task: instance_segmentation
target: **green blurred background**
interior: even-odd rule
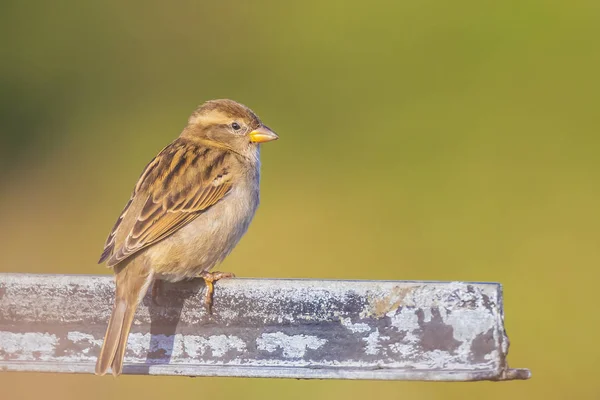
[[[511,366],[532,368],[534,379],[524,382],[489,383],[428,383],[129,377],[109,377],[0,373],[2,399],[135,399],[140,398],[349,399],[376,398],[431,399],[600,399],[597,282],[599,276],[600,78],[600,7],[597,1],[387,1],[153,2],[4,1],[0,5],[0,222],[1,272],[110,273],[96,262],[106,238],[144,165],[178,134],[195,105],[212,98],[230,97],[251,106],[282,139],[263,148],[262,205],[248,234],[221,268],[242,276],[371,279],[478,280],[504,283]]]

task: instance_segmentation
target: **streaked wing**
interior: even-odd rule
[[[164,149],[148,164],[140,177],[131,197],[108,238],[99,262],[108,260],[107,265],[114,266],[140,250],[165,238],[196,218],[202,212],[222,199],[230,190],[233,182],[228,160],[233,156],[223,149],[202,146],[179,138]]]

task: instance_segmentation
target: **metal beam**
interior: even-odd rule
[[[250,279],[221,280],[216,284],[212,315],[208,315],[203,306],[203,283],[196,281],[164,285],[159,305],[154,305],[148,295],[139,307],[129,339],[124,368],[124,374],[308,378],[461,381],[527,379],[530,375],[528,370],[509,369],[506,360],[509,344],[503,325],[502,287],[494,283]],[[92,373],[110,314],[114,295],[113,278],[108,276],[69,275],[0,274],[0,370]]]

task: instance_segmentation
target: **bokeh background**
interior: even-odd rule
[[[368,279],[480,280],[504,283],[511,366],[532,368],[533,379],[525,382],[485,383],[426,383],[136,377],[106,378],[45,374],[0,373],[2,399],[136,399],[140,398],[315,399],[411,398],[420,399],[600,399],[600,362],[598,297],[600,221],[600,114],[600,8],[597,1],[370,1],[234,2],[13,1],[0,2],[0,244],[1,272],[110,273],[96,262],[107,235],[145,164],[177,135],[195,106],[207,99],[229,97],[251,106],[282,139],[263,148],[262,205],[249,232],[222,268],[242,276]]]

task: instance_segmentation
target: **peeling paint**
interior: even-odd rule
[[[378,355],[381,351],[381,347],[380,340],[389,340],[390,338],[386,336],[381,336],[378,329],[374,332],[373,332],[365,338],[361,339],[366,343],[365,348],[365,353],[369,355]]]
[[[505,372],[508,344],[503,325],[501,286],[497,284],[453,282],[397,282],[233,279],[218,282],[215,288],[213,315],[205,312],[203,285],[197,281],[163,285],[166,306],[154,306],[147,295],[138,309],[125,356],[125,373],[243,376],[344,377],[411,379],[502,379],[528,376],[524,371]],[[0,274],[0,369],[73,372],[92,371],[112,308],[114,286],[112,277],[89,276]]]
[[[75,343],[86,342],[88,342],[101,347],[102,341],[103,340],[99,339],[95,339],[93,335],[76,331],[72,331],[74,332],[68,332],[67,337],[69,340]]]
[[[184,344],[184,348],[192,358],[206,354],[207,349],[211,351],[213,357],[221,357],[230,351],[239,352],[245,351],[246,347],[246,343],[238,337],[231,335],[219,335],[211,336],[207,338],[194,336],[180,337]]]
[[[368,304],[363,310],[360,315],[363,318],[374,316],[374,317],[379,318],[386,314],[395,311],[399,306],[403,304],[405,298],[412,292],[413,288],[411,287],[403,287],[397,286],[392,288],[390,292],[384,292],[384,296],[373,294],[368,298]]]
[[[474,339],[479,335],[485,333],[494,322],[494,317],[486,310],[481,310],[455,310],[451,313],[443,317],[445,323],[449,325],[453,326],[453,335],[456,340],[462,343],[457,351],[462,357],[469,357]]]
[[[95,347],[100,348],[102,344],[103,340],[101,339],[96,339],[93,335],[76,331],[67,333],[67,339],[71,341],[76,344],[83,344],[88,346],[82,348],[81,353],[85,356],[89,355],[90,351]]]
[[[371,327],[368,324],[364,323],[352,323],[350,318],[340,318],[340,320],[341,324],[352,332],[354,333],[369,332],[371,331]]]
[[[403,307],[397,312],[391,312],[387,314],[390,319],[391,325],[400,331],[412,332],[419,329],[418,318],[414,308]],[[431,315],[429,310],[425,313]],[[430,316],[427,321],[431,320]]]
[[[57,336],[52,334],[34,332],[22,333],[0,332],[0,351],[6,353],[11,353],[10,359],[24,361],[44,360],[48,359],[56,347],[58,340]]]
[[[271,353],[275,351],[280,347],[283,351],[283,358],[304,358],[307,349],[317,350],[327,342],[327,341],[311,335],[294,335],[290,336],[280,332],[276,333],[267,333],[263,334],[257,339],[256,343],[259,350],[266,351]]]

